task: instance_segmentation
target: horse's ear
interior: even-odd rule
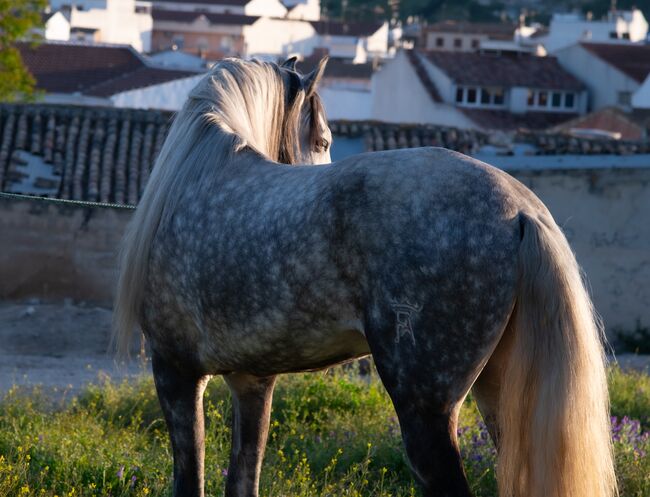
[[[318,85],[324,73],[329,57],[325,56],[319,62],[314,70],[308,74],[303,78],[303,86],[306,92],[306,98],[311,97],[316,91]]]
[[[298,60],[298,56],[293,56],[285,60],[281,65],[281,67],[287,68],[293,71],[297,70],[296,69],[296,64]]]

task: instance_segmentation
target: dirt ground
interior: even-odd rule
[[[41,385],[45,388],[74,393],[86,384],[107,375],[116,380],[135,375],[149,369],[136,360],[128,365],[117,365],[108,350],[111,315],[110,309],[87,304],[68,301],[61,303],[43,303],[37,300],[30,300],[23,302],[0,302],[0,393],[15,385]],[[648,371],[650,367],[650,356],[636,356],[629,354],[619,354],[617,359],[624,368],[644,369]]]
[[[105,374],[116,380],[142,372],[142,364],[134,360],[132,364],[119,366],[108,351],[111,316],[110,309],[79,303],[42,303],[36,299],[23,302],[0,302],[0,392],[5,391],[13,385],[41,385],[46,389],[54,389],[74,392],[87,383],[96,381]]]

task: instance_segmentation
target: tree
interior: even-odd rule
[[[0,0],[0,100],[9,101],[21,99],[30,99],[34,97],[35,80],[24,65],[20,53],[15,45],[16,41],[25,41],[33,43],[37,43],[41,36],[38,28],[43,28],[42,13],[47,5],[47,0]]]

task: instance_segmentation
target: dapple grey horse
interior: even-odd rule
[[[211,375],[223,375],[233,394],[232,451],[225,492],[228,497],[257,497],[274,385],[278,374],[319,369],[371,353],[396,410],[410,467],[427,497],[470,497],[457,445],[456,428],[459,408],[471,387],[498,450],[498,481],[503,497],[609,497],[616,491],[608,422],[608,398],[600,331],[571,248],[546,208],[532,192],[500,170],[447,149],[424,148],[362,154],[332,164],[294,167],[328,161],[331,138],[316,89],[324,64],[307,77],[296,73],[294,59],[283,65],[229,59],[217,64],[195,88],[176,117],[125,239],[115,316],[117,342],[123,350],[138,324],[150,343],[155,384],[174,448],[174,497],[201,497],[204,492],[204,430],[202,394]]]

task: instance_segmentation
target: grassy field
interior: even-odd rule
[[[170,494],[171,457],[166,430],[150,378],[144,378],[138,382],[116,385],[107,381],[100,386],[89,386],[79,397],[55,400],[37,389],[29,392],[12,389],[0,402],[0,496],[20,496],[165,496]],[[403,457],[398,424],[388,397],[377,379],[361,380],[354,371],[337,369],[330,372],[288,376],[281,379],[276,390],[269,442],[262,478],[261,494],[265,496],[292,497],[323,496],[419,496]],[[617,467],[622,497],[649,497],[650,490],[650,377],[637,373],[625,373],[613,368],[609,373],[612,396],[612,425]],[[230,403],[228,390],[218,377],[211,382],[205,400],[207,423],[206,460],[206,490],[209,497],[222,495],[228,460]],[[495,452],[473,402],[469,399],[463,409],[459,438],[468,476],[477,497],[497,496],[494,472]]]

